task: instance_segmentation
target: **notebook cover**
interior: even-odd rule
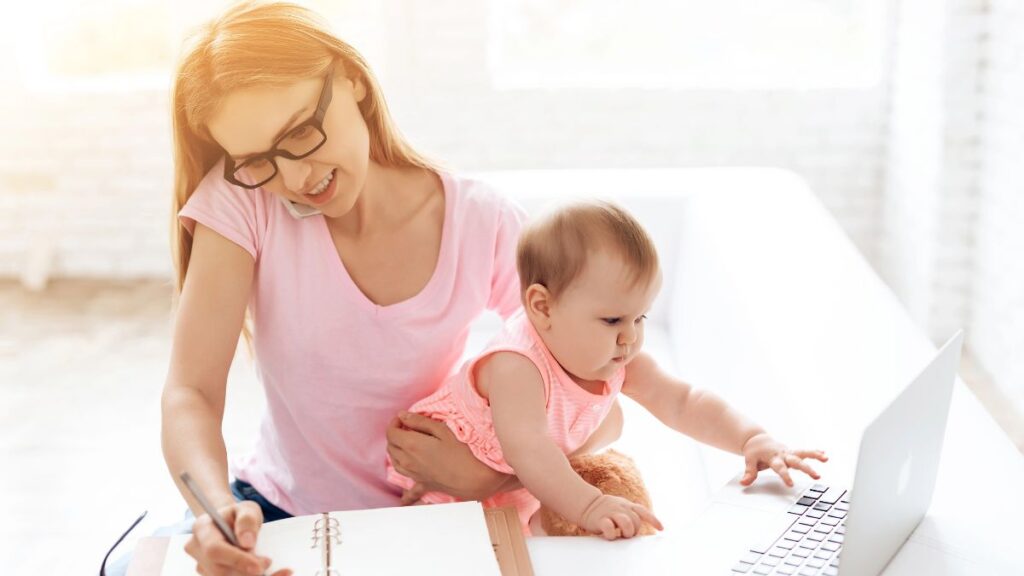
[[[492,544],[502,576],[534,576],[525,541],[520,525],[518,515],[514,507],[484,509],[486,521]],[[139,539],[126,576],[160,576],[170,537],[146,537]]]

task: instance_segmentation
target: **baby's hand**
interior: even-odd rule
[[[637,534],[643,523],[647,522],[659,530],[663,529],[661,522],[645,507],[620,497],[605,494],[601,494],[589,505],[582,515],[579,525],[589,532],[602,535],[606,540],[614,540],[620,537],[630,538]]]
[[[790,450],[784,445],[778,442],[766,433],[760,433],[750,438],[744,445],[742,451],[746,465],[746,472],[740,482],[741,485],[748,486],[753,483],[759,471],[771,468],[782,478],[786,485],[792,487],[794,483],[789,473],[790,468],[800,470],[816,480],[821,476],[802,460],[806,458],[813,458],[826,463],[828,459],[823,451],[813,450]]]

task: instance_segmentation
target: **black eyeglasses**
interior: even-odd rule
[[[279,173],[275,158],[279,156],[294,160],[305,158],[317,151],[326,141],[327,137],[322,125],[327,108],[331,102],[333,71],[333,66],[327,73],[316,110],[312,117],[294,128],[274,142],[270,150],[250,157],[238,164],[225,152],[224,178],[231,183],[249,189],[258,188],[273,179]]]

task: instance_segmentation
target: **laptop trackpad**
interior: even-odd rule
[[[787,529],[798,517],[785,512],[769,511],[720,502],[714,502],[685,530],[680,539],[682,545],[681,566],[700,568],[697,573],[729,573],[729,569],[748,553],[752,546],[765,549]]]

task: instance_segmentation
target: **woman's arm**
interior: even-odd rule
[[[196,223],[191,257],[176,315],[169,371],[162,396],[162,443],[165,460],[179,490],[196,516],[205,513],[177,477],[186,469],[216,506],[221,507],[235,503],[228,485],[227,456],[221,428],[224,410],[227,375],[237,346],[254,272],[253,257],[242,248],[206,227]]]

